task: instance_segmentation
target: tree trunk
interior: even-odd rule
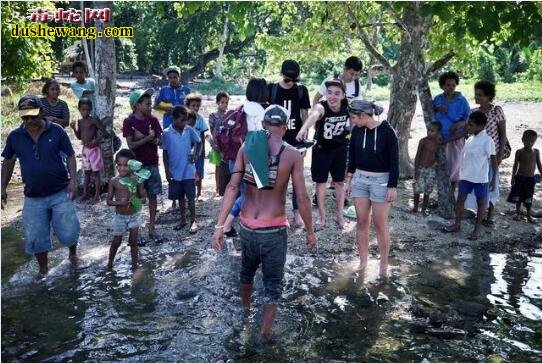
[[[113,139],[115,135],[113,126],[114,110],[116,91],[116,66],[115,45],[114,38],[110,37],[97,37],[95,45],[96,95],[96,110],[99,117],[104,124],[105,131],[101,143],[101,148],[104,165],[104,171],[102,174],[102,182],[107,183],[115,174],[115,170],[113,158]],[[95,22],[97,32],[102,32],[106,26],[110,27],[114,26],[113,16],[111,16],[110,22],[105,24],[100,21]],[[112,1],[95,2],[93,7],[100,8],[111,8],[111,14],[114,14]]]
[[[221,80],[223,79],[222,68],[222,62],[224,53],[224,49],[228,41],[229,32],[228,31],[228,24],[229,22],[227,17],[225,17],[223,29],[223,33],[222,42],[220,45],[218,58],[217,58],[215,67],[214,74],[217,79]]]
[[[444,218],[449,219],[454,217],[455,197],[451,188],[450,177],[446,162],[444,150],[444,146],[440,146],[437,154],[436,171],[438,198],[438,208],[437,213]],[[427,76],[423,77],[421,81],[418,85],[418,92],[423,110],[424,120],[426,126],[435,121],[432,97]]]
[[[81,40],[85,57],[89,74],[91,78],[95,78],[94,69],[93,64],[91,58],[91,53],[89,52],[89,48],[87,43],[87,39],[84,37],[82,37]],[[84,1],[80,1],[80,9],[83,15],[84,13]],[[85,26],[86,28],[86,25],[82,25]]]
[[[372,70],[372,66],[377,63],[376,57],[371,53],[369,51],[369,63],[367,67],[367,76],[366,91],[370,91],[372,87],[373,81],[372,82],[373,75]],[[374,45],[378,44],[378,38],[379,26],[375,24],[379,21],[377,20],[379,19],[373,18],[372,32],[371,37],[371,41]]]

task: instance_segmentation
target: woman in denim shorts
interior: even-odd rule
[[[380,264],[380,273],[382,277],[387,275],[389,247],[390,242],[388,218],[390,206],[396,200],[397,194],[396,188],[398,177],[398,145],[396,133],[387,121],[374,120],[373,115],[379,115],[383,112],[382,108],[369,101],[355,100],[349,106],[350,121],[354,126],[350,142],[348,167],[346,178],[346,192],[353,198],[357,215],[356,237],[360,258],[360,269],[367,267],[368,254],[370,218],[372,213],[381,259]]]

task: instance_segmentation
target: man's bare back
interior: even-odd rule
[[[278,217],[285,216],[285,208],[286,194],[289,180],[294,171],[294,166],[297,164],[302,165],[302,158],[298,150],[286,143],[285,148],[280,157],[276,180],[273,189],[259,189],[255,186],[246,183],[245,197],[241,214],[246,218],[265,220],[273,219]],[[277,155],[280,151],[282,144],[280,143],[274,145],[269,145],[271,155]],[[246,156],[243,151],[243,165],[246,165],[247,161]]]

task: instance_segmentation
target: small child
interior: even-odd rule
[[[190,93],[185,99],[185,103],[186,107],[194,112],[197,116],[195,124],[193,127],[198,133],[202,142],[202,146],[200,154],[196,157],[196,187],[197,193],[196,198],[199,202],[201,195],[202,184],[202,180],[204,177],[204,168],[205,148],[205,144],[204,140],[208,140],[210,139],[209,135],[205,135],[205,132],[209,130],[209,128],[204,118],[198,113],[201,106],[202,100],[202,95],[198,93]]]
[[[130,149],[122,149],[116,154],[115,159],[118,175],[112,178],[109,183],[107,205],[111,206],[115,206],[116,212],[113,221],[113,240],[110,247],[108,268],[112,269],[114,259],[118,249],[121,244],[123,234],[129,229],[129,237],[128,241],[131,250],[132,270],[136,269],[138,265],[138,238],[139,228],[141,224],[141,204],[145,202],[146,194],[143,184],[139,182],[131,167],[130,162],[134,162],[139,163],[135,159],[135,154]]]
[[[436,161],[436,156],[440,142],[440,136],[441,124],[438,122],[432,122],[427,129],[427,137],[422,138],[419,143],[415,159],[415,181],[413,185],[414,195],[414,203],[412,211],[413,213],[417,213],[418,209],[420,194],[424,193],[421,211],[423,214],[427,215],[427,209],[430,195],[434,187],[436,178],[436,174],[434,165]]]
[[[470,136],[466,141],[461,156],[459,190],[455,211],[455,224],[443,227],[443,232],[456,232],[460,230],[462,214],[464,209],[464,205],[467,195],[474,190],[478,206],[475,227],[468,239],[473,240],[477,239],[482,222],[488,195],[488,181],[489,181],[489,190],[493,190],[495,186],[497,165],[496,160],[495,145],[492,138],[488,135],[484,129],[487,122],[487,118],[483,111],[475,111],[468,117],[467,127],[467,131]],[[491,181],[488,180],[489,167],[493,168],[493,177]]]
[[[94,197],[91,204],[96,204],[100,202],[101,180],[101,172],[104,167],[101,153],[100,142],[98,136],[98,132],[102,127],[101,122],[97,119],[90,116],[92,108],[92,102],[87,98],[81,98],[78,103],[78,109],[82,118],[77,121],[77,123],[73,122],[70,125],[78,139],[82,141],[83,146],[82,151],[82,164],[84,172],[83,194],[80,199],[82,201],[88,199],[88,188],[91,176],[93,177],[95,189]]]
[[[201,146],[201,140],[198,134],[191,126],[187,125],[189,111],[183,106],[175,106],[172,112],[173,121],[172,125],[165,130],[162,135],[163,158],[166,175],[169,185],[169,199],[174,200],[179,200],[180,214],[180,222],[178,226],[174,227],[175,230],[182,230],[186,225],[186,215],[184,197],[188,199],[189,210],[191,215],[189,233],[196,233],[198,228],[195,219],[195,175],[196,171],[194,162]]]
[[[210,114],[209,119],[209,124],[211,136],[210,143],[213,150],[217,155],[220,155],[220,151],[218,146],[216,143],[216,139],[222,125],[223,120],[228,108],[229,102],[229,94],[225,92],[219,92],[216,96],[217,111]],[[217,196],[222,196],[226,185],[229,179],[228,163],[220,157],[220,161],[215,166],[215,176],[216,192]]]
[[[524,147],[516,151],[512,174],[511,183],[512,187],[509,195],[507,201],[516,204],[516,213],[515,220],[521,220],[521,202],[525,205],[527,212],[527,219],[530,223],[534,223],[531,213],[531,206],[534,193],[534,189],[536,182],[534,174],[536,167],[542,175],[542,167],[539,150],[533,148],[537,138],[537,133],[533,130],[527,130],[523,133],[522,140]]]
[[[90,99],[93,105],[92,116],[98,118],[96,107],[95,88],[96,90],[95,81],[93,78],[86,78],[87,67],[85,62],[79,61],[75,61],[72,66],[72,74],[76,80],[75,82],[71,83],[70,87],[78,99],[85,97]]]

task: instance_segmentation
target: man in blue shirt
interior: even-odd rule
[[[47,252],[51,249],[51,225],[61,244],[69,248],[69,257],[73,264],[77,262],[76,249],[80,228],[75,208],[72,201],[76,190],[76,161],[70,139],[61,126],[44,120],[41,103],[38,97],[29,95],[21,98],[18,104],[19,114],[23,121],[22,125],[9,133],[2,155],[3,159],[1,170],[1,190],[2,208],[7,201],[7,187],[13,172],[16,160],[19,159],[25,195],[22,214],[26,253],[35,255],[39,266],[39,272],[42,277],[48,272]],[[61,153],[67,156],[68,172],[62,158]]]
[[[169,184],[169,199],[174,200],[179,200],[179,206],[181,214],[180,224],[173,229],[178,230],[182,229],[186,224],[186,220],[184,207],[184,196],[188,199],[191,216],[189,233],[196,233],[197,227],[195,220],[195,178],[196,168],[194,163],[201,148],[202,141],[199,135],[192,127],[187,125],[188,117],[188,113],[186,108],[182,106],[177,106],[172,110],[173,124],[165,130],[162,135],[162,141],[164,168],[166,173],[166,178]]]
[[[154,109],[164,112],[163,121],[163,128],[164,130],[170,126],[173,120],[171,113],[174,107],[184,105],[185,98],[191,91],[189,87],[185,86],[180,83],[180,68],[176,66],[170,66],[163,71],[169,82],[169,84],[161,88],[159,93],[154,102]]]

